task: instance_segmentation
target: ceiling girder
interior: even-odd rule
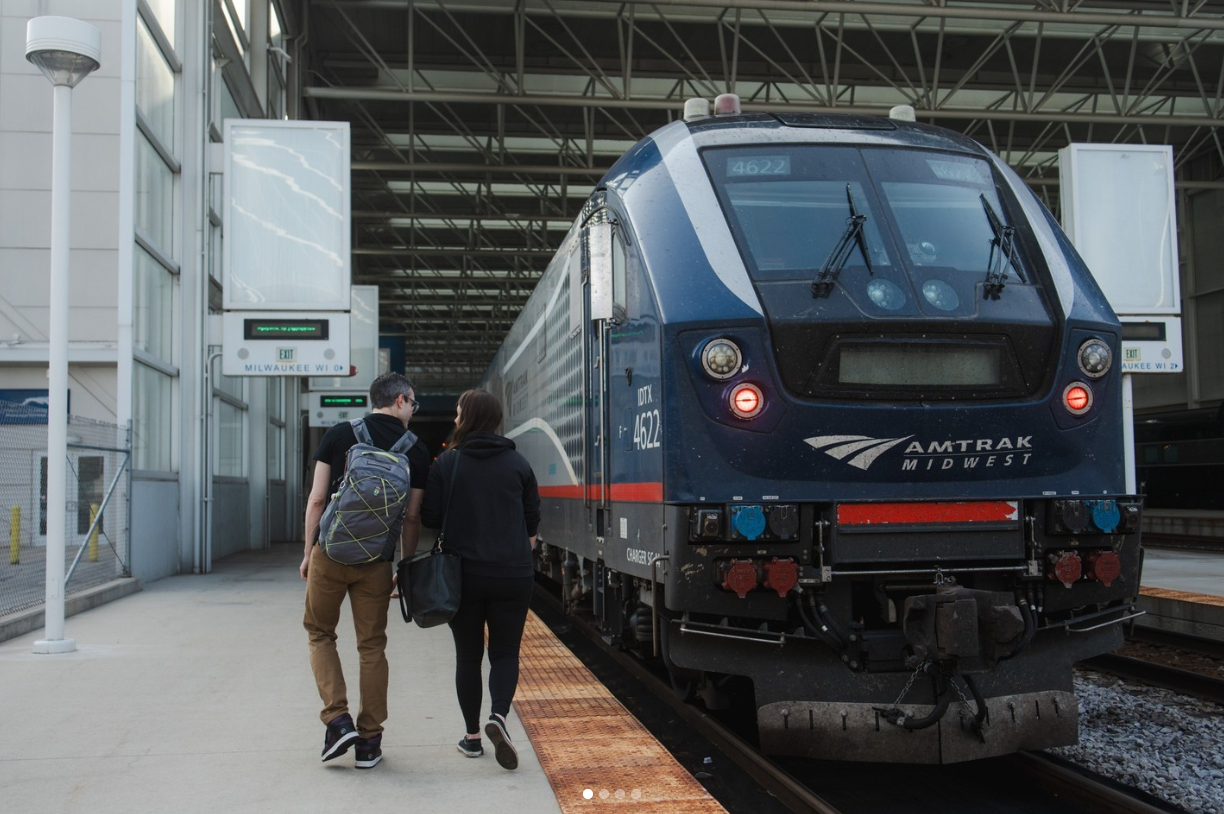
[[[1150,0],[868,2],[862,0],[387,0],[295,0],[309,26],[295,48],[306,107],[318,118],[352,122],[354,281],[380,284],[382,334],[405,338],[408,371],[427,393],[456,392],[474,384],[598,178],[628,144],[679,115],[685,97],[736,90],[748,112],[791,111],[881,114],[897,103],[912,104],[919,119],[972,135],[1010,163],[1056,208],[1057,150],[1070,141],[1172,144],[1184,194],[1224,188],[1224,0],[1190,3]]]

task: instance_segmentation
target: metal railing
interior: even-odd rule
[[[116,425],[70,416],[68,424],[68,470],[67,474],[65,587],[66,597],[130,574],[130,430]],[[39,607],[44,603],[46,584],[47,479],[47,434],[46,411],[3,404],[0,413],[0,617]]]

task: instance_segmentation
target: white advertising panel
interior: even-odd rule
[[[1122,322],[1122,371],[1130,373],[1183,373],[1183,362],[1172,149],[1164,145],[1072,144],[1060,150],[1060,201],[1064,228]]]
[[[1116,314],[1175,314],[1180,312],[1173,178],[1172,148],[1166,145],[1072,144],[1060,150],[1060,202],[1064,228],[1106,295]]]
[[[224,310],[348,311],[351,277],[350,231],[351,227],[349,125],[345,122],[253,120],[229,119],[224,124],[225,187],[224,200]]]

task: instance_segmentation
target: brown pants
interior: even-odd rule
[[[310,661],[323,705],[320,717],[325,724],[349,711],[346,686],[336,645],[336,629],[345,595],[349,597],[360,661],[360,708],[355,721],[359,734],[367,738],[380,734],[387,716],[388,664],[385,654],[387,639],[386,631],[392,583],[392,563],[382,562],[354,566],[333,562],[315,545],[309,564],[303,624],[309,635]]]

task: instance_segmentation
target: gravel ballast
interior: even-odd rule
[[[1079,744],[1048,750],[1087,769],[1137,789],[1195,814],[1224,814],[1224,706],[1087,670],[1077,670],[1074,683],[1080,710]]]

